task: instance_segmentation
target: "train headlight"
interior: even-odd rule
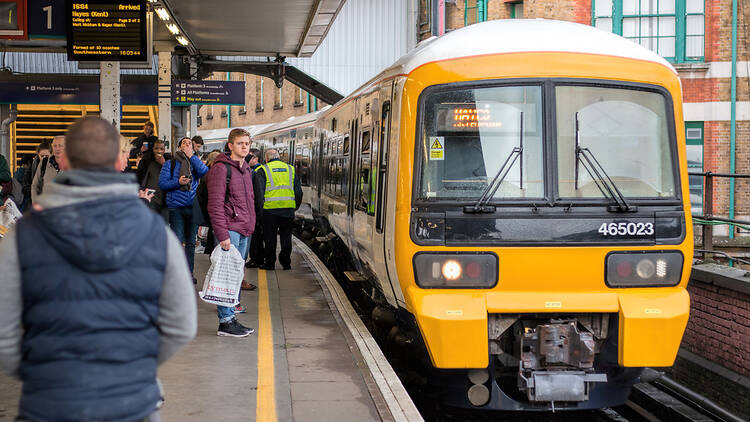
[[[449,260],[444,262],[442,266],[442,273],[443,277],[447,280],[454,281],[460,278],[462,273],[462,269],[461,265],[458,261],[454,260]]]
[[[606,284],[611,287],[656,287],[673,286],[679,284],[681,278],[684,257],[680,251],[628,251],[626,252],[612,252],[606,256]]]
[[[492,253],[436,253],[426,252],[416,254],[413,260],[416,283],[423,288],[491,288],[498,282],[498,257]]]

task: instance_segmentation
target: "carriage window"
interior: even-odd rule
[[[421,145],[422,166],[420,200],[445,199],[477,199],[497,175],[508,170],[506,175],[495,191],[494,200],[544,197],[542,149],[542,91],[540,86],[506,86],[502,87],[467,89],[458,89],[434,92],[425,99]],[[502,168],[507,159],[507,167]]]
[[[625,197],[654,198],[675,197],[675,186],[668,128],[667,109],[664,96],[658,93],[620,88],[569,86],[557,86],[556,91],[557,115],[557,142],[559,195],[563,198],[602,198],[603,194],[597,186],[597,180],[585,168],[585,157],[576,154],[576,116],[578,121],[580,147],[588,149]]]
[[[372,184],[374,179],[373,172],[371,165],[370,153],[371,143],[370,131],[369,130],[362,133],[362,152],[359,156],[359,172],[357,180],[355,205],[359,210],[367,211],[369,215],[374,208],[374,199],[373,195],[374,191]]]
[[[361,151],[364,152],[369,152],[370,150],[371,139],[370,138],[370,133],[368,129],[368,131],[362,133],[362,144]]]
[[[295,170],[298,176],[301,186],[310,186],[310,156],[311,154],[309,146],[305,146],[303,147],[296,147],[295,158]]]

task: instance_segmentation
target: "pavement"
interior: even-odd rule
[[[357,353],[353,353],[320,285],[315,271],[307,258],[295,250],[292,257],[292,270],[269,271],[253,269],[246,270],[246,280],[258,285],[257,291],[242,291],[241,301],[249,311],[238,316],[242,324],[256,329],[255,333],[246,338],[217,337],[218,320],[215,307],[198,300],[198,334],[193,341],[158,370],[166,393],[166,402],[161,412],[163,421],[296,421],[381,421],[363,374],[365,366]],[[14,421],[20,392],[20,383],[0,374],[0,421]],[[199,289],[209,265],[208,255],[198,254],[195,263]]]

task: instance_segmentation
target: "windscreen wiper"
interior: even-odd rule
[[[520,121],[519,146],[514,147],[492,180],[483,191],[476,203],[472,206],[466,206],[462,209],[464,213],[494,213],[497,207],[485,205],[493,197],[503,181],[506,178],[514,163],[520,158],[519,169],[520,174],[519,177],[520,188],[523,189],[523,159],[523,112],[521,112]]]
[[[613,212],[636,212],[638,207],[628,204],[624,196],[599,162],[589,148],[580,147],[580,136],[578,112],[575,113],[575,153],[576,157],[575,162],[575,189],[578,190],[579,168],[579,163],[585,169],[601,192],[603,196],[612,199],[616,204],[607,207],[608,211]]]

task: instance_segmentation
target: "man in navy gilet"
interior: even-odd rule
[[[87,117],[71,126],[66,135],[66,149],[70,170],[60,173],[44,191],[30,215],[22,218],[0,243],[0,363],[5,371],[23,381],[18,420],[35,421],[109,421],[131,422],[159,418],[156,409],[160,396],[156,378],[157,367],[195,336],[197,320],[193,285],[181,245],[159,216],[149,210],[137,196],[138,187],[132,174],[116,172],[119,148],[119,134],[111,124],[97,117]]]

